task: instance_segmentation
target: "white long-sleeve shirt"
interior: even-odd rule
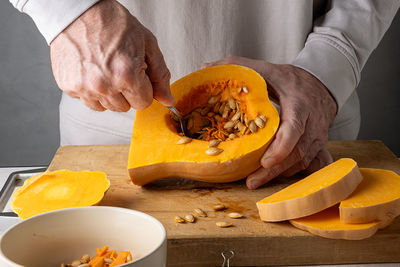
[[[307,70],[324,83],[334,97],[339,108],[334,124],[330,130],[330,139],[356,139],[359,130],[360,116],[358,97],[355,90],[360,80],[360,73],[370,54],[376,47],[391,23],[400,5],[400,0],[334,0],[330,1],[314,0],[184,0],[126,0],[120,2],[149,29],[155,34],[172,75],[172,81],[198,69],[203,62],[214,61],[231,54],[266,60],[275,63],[289,63]],[[98,112],[88,109],[79,101],[64,94],[60,106],[61,144],[129,143],[131,137],[134,114],[133,110],[127,113],[105,112]],[[15,7],[31,16],[40,31],[49,43],[66,27],[99,0],[10,0]]]

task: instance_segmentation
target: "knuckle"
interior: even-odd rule
[[[294,152],[294,156],[296,160],[300,160],[300,161],[304,159],[306,155],[306,150],[304,146],[298,145],[294,148],[293,154]]]

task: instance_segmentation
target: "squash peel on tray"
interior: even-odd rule
[[[66,208],[89,206],[95,205],[99,203],[110,186],[110,182],[107,178],[105,173],[101,172],[84,171],[76,172],[65,170],[60,170],[52,172],[47,171],[27,179],[21,187],[17,188],[12,197],[11,208],[20,218],[24,219],[46,212]]]

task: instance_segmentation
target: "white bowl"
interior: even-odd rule
[[[129,266],[140,267],[144,266],[161,267],[166,266],[166,231],[162,224],[154,218],[144,213],[128,209],[112,207],[94,206],[92,207],[85,207],[65,209],[44,213],[25,220],[8,229],[0,239],[0,266],[14,267],[19,266],[37,267],[59,266],[63,263],[70,263],[74,260],[78,259],[84,254],[89,254],[92,258],[96,253],[96,249],[108,245],[110,250],[125,251],[131,251],[134,261],[120,266]]]

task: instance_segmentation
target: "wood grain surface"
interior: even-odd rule
[[[168,237],[168,266],[222,266],[221,252],[226,249],[233,250],[235,254],[230,266],[302,265],[308,264],[374,263],[383,262],[400,262],[400,219],[398,218],[388,227],[379,231],[371,238],[359,241],[335,240],[321,238],[295,228],[288,223],[267,223],[260,221],[255,202],[287,186],[301,178],[301,176],[275,179],[262,188],[255,190],[247,190],[244,181],[226,184],[214,184],[198,182],[182,179],[167,179],[158,181],[144,187],[139,187],[132,184],[126,169],[129,145],[109,145],[107,146],[70,146],[60,147],[49,167],[50,170],[67,169],[76,171],[81,170],[104,171],[108,176],[112,185],[99,205],[123,207],[145,212],[160,220],[166,228]],[[383,168],[400,173],[400,162],[392,152],[380,141],[333,141],[328,143],[328,149],[335,159],[346,157],[355,159],[360,167]],[[174,221],[174,215],[183,216],[192,212],[193,208],[201,208],[208,213],[208,218],[198,218],[195,224],[179,224]],[[229,219],[226,214],[232,211],[240,212],[246,216],[241,219]],[[225,211],[214,212],[212,206],[218,203],[223,203],[229,208]],[[214,224],[218,221],[232,222],[234,226],[229,228],[219,228]]]

